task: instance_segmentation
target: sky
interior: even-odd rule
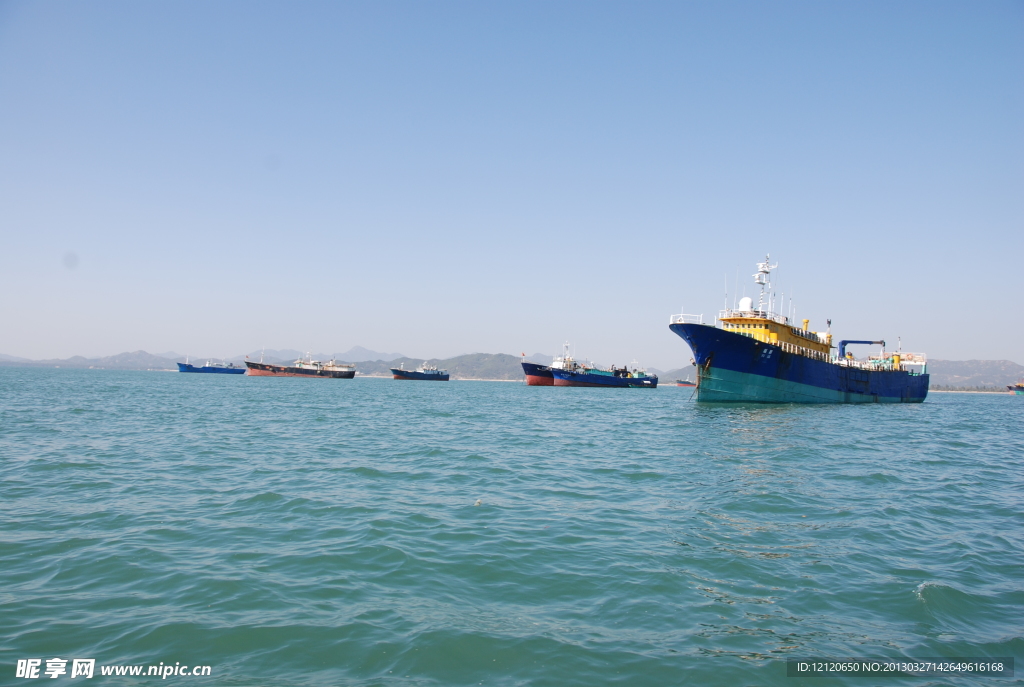
[[[1024,364],[1024,320],[1019,311],[1024,243],[1024,2],[362,2],[57,2],[0,2],[0,353],[30,358],[101,356],[140,349],[222,357],[268,348],[340,352],[354,346],[438,359],[466,353],[555,353],[569,340],[579,356],[612,365],[633,361],[668,370],[688,363],[691,351],[668,329],[669,315],[686,311],[712,321],[724,304],[754,293],[752,273],[767,253],[778,266],[776,286],[817,331],[830,319],[836,338],[885,339],[937,359],[1008,359]]]

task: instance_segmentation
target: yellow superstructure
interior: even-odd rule
[[[826,332],[815,332],[807,330],[808,320],[804,320],[804,328],[790,326],[786,321],[779,322],[780,317],[766,317],[755,311],[748,314],[729,310],[720,319],[725,330],[750,337],[762,342],[777,345],[789,352],[801,354],[820,359],[828,359],[833,336]]]
[[[776,312],[776,297],[771,281],[771,271],[778,267],[766,256],[764,261],[757,263],[758,272],[753,275],[755,284],[761,288],[755,303],[754,296],[743,296],[729,309],[726,296],[726,308],[720,311],[717,318],[723,330],[780,349],[786,353],[825,362],[840,368],[857,369],[868,372],[881,371],[895,371],[906,372],[913,376],[927,375],[927,357],[923,354],[903,352],[900,345],[896,352],[886,353],[884,341],[842,340],[834,347],[830,319],[826,331],[817,332],[810,330],[810,319],[803,319],[798,327],[794,319]],[[772,351],[734,340],[728,341],[716,336],[711,343],[733,351],[749,351],[764,363],[774,360],[781,364],[776,374],[784,376],[796,362],[785,356],[772,357]],[[705,334],[694,328],[686,329],[685,325],[704,324],[703,316],[681,314],[672,316],[669,325],[693,347],[692,337],[701,338]],[[857,359],[852,352],[846,350],[849,345],[882,345],[879,354]],[[797,368],[817,374],[823,369],[816,366],[802,366],[798,364]],[[710,366],[714,351],[704,356],[701,365]],[[923,391],[915,399],[923,399],[928,387],[926,382]],[[847,375],[842,379],[864,380]],[[749,373],[762,376],[762,370]],[[738,370],[720,365],[721,369]],[[728,364],[739,365],[735,359]],[[697,372],[708,379],[705,372]],[[790,313],[794,312],[790,302]]]

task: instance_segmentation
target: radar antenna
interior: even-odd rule
[[[769,255],[766,254],[766,258],[764,262],[757,263],[758,271],[754,276],[756,284],[761,285],[761,290],[758,303],[758,310],[764,313],[764,304],[766,288],[770,293],[771,285],[771,271],[777,268],[778,264],[770,264]]]

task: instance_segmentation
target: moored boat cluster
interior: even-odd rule
[[[692,351],[698,379],[676,380],[675,385],[695,387],[698,402],[803,403],[922,402],[928,393],[929,379],[925,354],[885,351],[885,340],[843,340],[834,346],[830,319],[826,331],[812,331],[806,318],[799,327],[790,322],[791,317],[775,312],[776,299],[770,273],[776,268],[767,257],[753,277],[761,292],[757,304],[748,296],[718,314],[717,323],[704,323],[703,316],[681,314],[670,317],[669,329],[686,341]],[[569,344],[565,344],[562,355],[547,365],[521,360],[527,386],[624,388],[657,388],[659,378],[637,365],[603,367],[579,361],[569,354]],[[278,376],[352,379],[356,373],[355,364],[317,361],[308,358],[286,366],[245,360],[246,369],[227,364],[207,362],[202,368],[179,363],[179,371]],[[449,381],[449,372],[423,363],[418,369],[390,368],[395,380]],[[857,360],[846,348],[853,345],[881,345],[880,354]],[[1024,394],[1024,382],[1008,389]]]
[[[581,363],[569,355],[569,343],[563,345],[563,356],[554,359],[550,365],[537,364],[524,359],[521,363],[526,379],[526,383],[531,386],[552,386],[626,388],[657,388],[658,376],[650,374],[635,364],[618,368],[613,365],[605,368],[590,364]]]
[[[251,376],[295,377],[318,378],[352,379],[356,373],[356,365],[351,363],[342,363],[332,360],[325,362],[314,360],[309,356],[305,359],[300,358],[290,365],[265,363],[262,359],[258,362],[246,359],[244,368],[236,366],[232,363],[215,363],[207,362],[205,366],[198,368],[187,363],[178,363],[179,371],[183,372],[247,374]],[[404,370],[404,363],[398,368],[390,369],[395,379],[441,381],[449,381],[448,370],[440,370],[435,366],[430,366],[425,363],[415,370]]]

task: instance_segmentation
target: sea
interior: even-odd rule
[[[653,390],[529,387],[519,383],[299,379],[125,371],[0,367],[0,684],[97,684],[438,686],[459,685],[1024,685],[1024,397],[933,392],[922,404],[843,406],[714,406],[695,403],[692,389],[666,386]],[[971,674],[791,677],[786,659],[836,661],[859,658],[1016,658],[1015,678]]]

